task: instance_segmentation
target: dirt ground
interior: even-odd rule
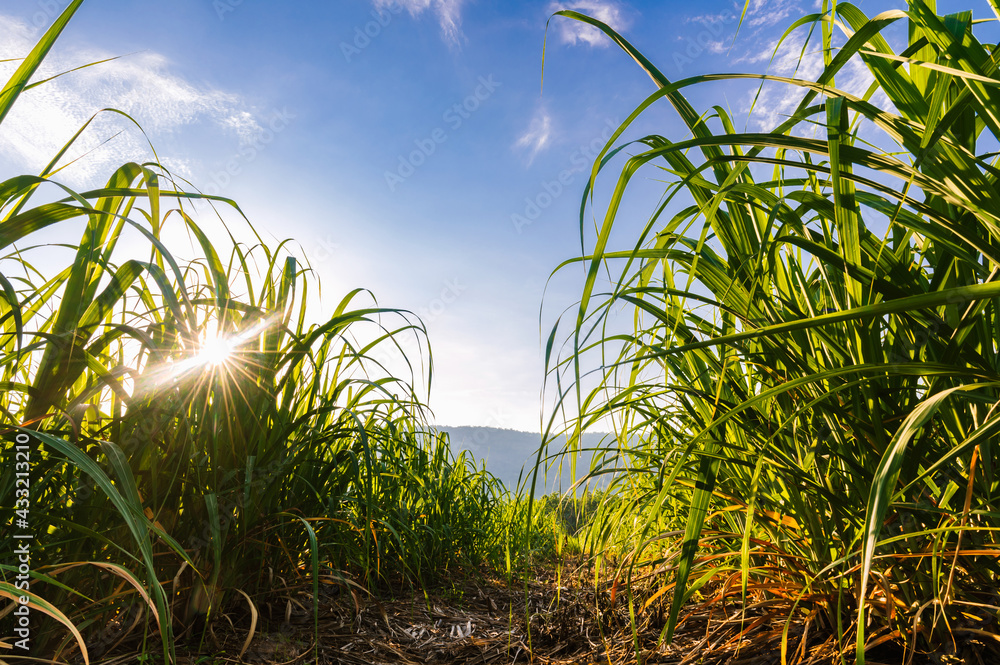
[[[459,575],[425,593],[408,588],[373,596],[343,584],[324,583],[321,587],[318,650],[316,646],[311,595],[307,589],[289,590],[270,600],[258,599],[256,623],[250,611],[237,609],[178,635],[178,665],[221,665],[225,663],[279,664],[308,663],[356,665],[393,664],[512,665],[531,662],[543,665],[653,663],[716,665],[766,665],[783,663],[781,647],[789,605],[780,599],[757,604],[744,611],[726,600],[727,594],[705,592],[701,601],[686,608],[671,645],[661,639],[670,594],[651,587],[633,597],[637,630],[633,636],[627,589],[610,581],[596,586],[587,571],[561,575],[547,569],[527,585],[516,581],[512,587],[502,577],[485,570]],[[785,662],[812,665],[853,662],[853,644],[839,648],[830,629],[820,624],[820,613],[804,611],[789,624]],[[951,654],[907,654],[889,635],[881,638],[882,644],[868,652],[868,664],[1000,663],[998,646],[971,639],[957,642]],[[92,664],[121,665],[137,662],[136,645],[119,644],[114,653],[91,653]]]

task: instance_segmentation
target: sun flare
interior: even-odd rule
[[[203,344],[198,354],[197,359],[200,364],[213,366],[218,366],[227,362],[233,353],[233,347],[230,341],[222,336],[217,336],[206,340]]]

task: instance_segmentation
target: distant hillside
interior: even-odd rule
[[[520,474],[530,482],[530,476],[541,441],[541,434],[499,428],[466,426],[453,427],[447,426],[435,426],[439,430],[448,433],[454,450],[468,450],[479,460],[486,460],[486,469],[502,480],[510,490],[516,489]],[[565,458],[561,477],[557,475],[558,469],[551,469],[543,487],[543,477],[539,477],[536,495],[555,491],[568,489],[571,484],[569,460]],[[591,447],[597,445],[607,434],[591,433],[584,435],[584,446]],[[591,457],[587,454],[579,456],[577,472],[578,478],[589,468]],[[556,445],[549,446],[551,452],[560,449],[565,440],[561,438]]]

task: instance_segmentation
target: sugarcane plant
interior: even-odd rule
[[[803,659],[829,635],[840,654],[852,648],[860,664],[870,648],[892,641],[908,653],[954,648],[955,636],[999,633],[995,437],[1000,427],[1000,172],[997,168],[1000,92],[996,45],[980,42],[981,23],[968,11],[940,17],[933,3],[917,0],[870,18],[853,4],[824,0],[820,11],[795,20],[775,47],[823,59],[815,79],[775,74],[711,74],[671,81],[632,44],[602,21],[568,10],[556,14],[600,29],[648,74],[656,90],[638,105],[595,161],[579,217],[584,255],[563,265],[584,265],[586,280],[577,309],[551,332],[547,358],[550,384],[557,388],[549,436],[569,412],[570,453],[585,428],[611,427],[615,434],[591,477],[605,474],[620,500],[609,503],[590,529],[590,551],[622,553],[621,574],[656,571],[669,604],[660,638],[670,641],[685,603],[708,589],[742,603],[747,623],[783,609],[782,660]],[[799,100],[787,117],[762,131],[749,131],[721,104],[699,111],[689,100],[691,89],[709,95],[745,84],[760,104],[768,90]],[[664,182],[662,198],[638,227],[622,210],[639,177]],[[649,134],[626,142],[621,138],[665,103],[682,122],[686,135]],[[638,228],[633,246],[613,247],[612,230]],[[861,88],[837,87],[851,69],[865,71]],[[904,43],[894,40],[899,24],[907,27]],[[595,190],[606,194],[607,205],[595,203]]]
[[[59,170],[85,125],[38,175],[11,176],[0,183],[0,412],[6,437],[2,454],[13,459],[16,442],[29,441],[32,544],[29,588],[17,585],[18,562],[0,562],[0,596],[14,604],[25,595],[35,618],[31,655],[91,658],[126,642],[141,646],[152,629],[167,661],[175,659],[177,639],[230,606],[242,606],[250,622],[244,652],[253,637],[260,602],[275,590],[309,592],[317,631],[320,582],[365,590],[386,582],[420,584],[458,564],[475,564],[504,552],[504,487],[467,455],[453,456],[446,436],[428,430],[425,405],[431,379],[431,354],[422,322],[407,311],[382,307],[362,288],[345,295],[327,319],[317,321],[306,306],[316,281],[309,266],[296,259],[288,241],[271,247],[262,241],[234,200],[201,193],[156,162],[121,164],[100,188],[78,192],[60,183]],[[0,123],[24,91],[46,83],[32,77],[83,0],[73,1],[20,64],[0,95]],[[52,246],[34,241],[46,228],[84,227],[69,262],[51,272]],[[0,471],[0,521],[13,525],[18,476],[12,463]],[[165,230],[177,227],[192,237],[195,256],[184,258],[167,246]],[[13,530],[3,528],[0,547],[14,552]]]

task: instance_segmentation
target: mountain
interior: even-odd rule
[[[500,428],[471,426],[435,426],[438,431],[448,432],[453,451],[468,450],[478,462],[485,461],[487,470],[497,477],[512,491],[516,489],[519,483],[530,485],[532,472],[541,442],[541,434]],[[554,465],[544,477],[540,472],[536,489],[536,496],[555,491],[564,491],[572,485],[568,458],[562,458],[562,474],[558,473],[559,459],[554,460]],[[589,469],[592,454],[585,452],[579,455],[577,465],[577,479]],[[584,447],[595,447],[609,435],[601,433],[586,433],[583,438]],[[561,437],[549,445],[550,454],[562,449],[565,444],[565,438]]]

